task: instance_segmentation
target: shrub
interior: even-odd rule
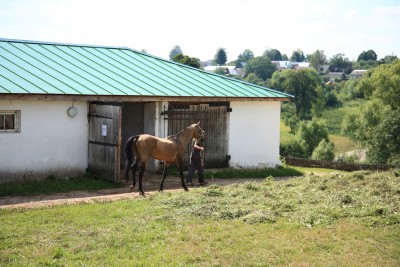
[[[312,154],[311,158],[317,160],[324,160],[331,161],[335,158],[334,149],[334,144],[330,142],[328,142],[324,139],[322,139],[318,145],[314,150]]]
[[[311,121],[302,121],[299,126],[297,134],[298,138],[302,141],[303,141],[305,146],[306,146],[307,156],[311,156],[311,155],[314,150],[323,139],[325,139],[328,143],[329,141],[328,134],[328,129],[324,121],[319,119],[314,119]]]
[[[281,144],[280,147],[280,155],[283,156],[290,156],[295,157],[306,158],[308,157],[306,145],[305,147],[305,143],[298,139],[296,139],[286,144]]]

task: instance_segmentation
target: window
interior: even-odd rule
[[[20,111],[0,111],[0,132],[20,132]]]

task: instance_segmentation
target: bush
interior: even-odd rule
[[[299,125],[297,135],[299,139],[303,142],[306,148],[306,154],[307,156],[311,156],[311,155],[314,150],[323,139],[325,139],[328,143],[329,141],[328,134],[328,129],[324,121],[319,119],[314,119],[311,121],[302,121]]]
[[[324,139],[322,139],[320,143],[318,145],[314,150],[312,154],[311,158],[315,160],[323,160],[332,161],[335,157],[334,151],[334,147],[333,143],[329,142],[328,142]]]
[[[297,139],[294,140],[286,144],[281,144],[280,147],[280,155],[285,157],[286,156],[297,157],[304,158],[308,158],[307,149],[305,145],[301,140]]]

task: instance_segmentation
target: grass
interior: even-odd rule
[[[15,182],[5,183],[1,184],[0,189],[0,197],[9,196],[29,196],[43,194],[48,194],[57,193],[68,192],[76,190],[97,190],[109,188],[117,188],[124,186],[121,184],[112,182],[100,179],[95,179],[91,174],[87,174],[81,177],[77,177],[63,180],[54,179],[50,178],[42,181],[33,181]]]
[[[288,143],[295,138],[295,135],[291,133],[290,132],[290,127],[286,126],[284,122],[282,120],[280,123],[280,140],[281,144],[286,144]]]
[[[349,173],[328,173],[324,175],[311,175],[279,182],[267,177],[264,182],[251,182],[226,186],[213,185],[203,188],[192,189],[188,192],[158,193],[145,198],[88,204],[79,204],[49,208],[0,210],[0,266],[209,266],[400,266],[400,169],[387,172],[364,171]]]
[[[356,150],[360,148],[357,144],[349,138],[344,136],[336,135],[329,135],[329,139],[335,144],[335,152],[336,154],[340,154],[351,151]]]

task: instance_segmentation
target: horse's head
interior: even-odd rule
[[[200,124],[200,120],[197,124],[192,124],[190,127],[194,129],[193,139],[194,138],[198,139],[202,138],[205,138],[205,131],[203,130],[202,129],[199,124]]]

